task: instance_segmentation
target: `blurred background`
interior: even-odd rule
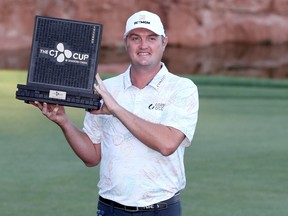
[[[25,0],[0,0],[0,69],[16,69],[27,70],[29,62],[30,51],[35,15],[39,15],[101,23],[104,27],[98,72],[103,73],[119,73],[126,69],[128,63],[128,59],[123,48],[123,35],[126,19],[135,12],[139,10],[149,10],[158,14],[161,18],[167,31],[169,39],[169,46],[166,51],[163,61],[167,64],[171,72],[181,74],[221,75],[259,77],[278,79],[284,79],[288,77],[288,0],[164,0],[127,0],[123,1],[117,0]]]

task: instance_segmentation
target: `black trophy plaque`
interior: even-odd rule
[[[101,98],[97,95],[93,94],[93,87],[95,80],[96,71],[98,63],[98,55],[100,47],[103,26],[101,24],[40,16],[36,16],[32,43],[30,61],[27,79],[27,85],[17,84],[16,99],[23,100],[27,103],[31,101],[47,102],[48,103],[81,108],[85,108],[86,110],[99,109],[101,104],[100,102]]]

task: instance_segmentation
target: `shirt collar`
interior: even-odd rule
[[[168,71],[168,70],[165,65],[165,64],[161,62],[161,66],[162,66],[158,73],[155,76],[148,85],[155,88],[156,90],[161,86],[167,75]],[[125,90],[133,85],[131,81],[130,72],[131,64],[126,71],[124,73],[123,80],[124,88]]]
[[[123,78],[123,85],[125,90],[133,85],[132,84],[130,77],[130,72],[131,64],[125,72],[124,71]]]

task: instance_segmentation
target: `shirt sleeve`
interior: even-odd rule
[[[100,144],[102,139],[102,122],[101,117],[97,115],[93,115],[88,112],[87,112],[84,119],[84,125],[83,130],[89,137],[94,144]]]
[[[198,118],[199,103],[198,88],[191,80],[185,79],[185,81],[182,80],[177,86],[177,88],[174,93],[169,100],[169,102],[165,108],[163,118],[161,122],[162,124],[173,127],[181,131],[185,134],[186,138],[181,145],[188,146],[191,144],[195,131]]]

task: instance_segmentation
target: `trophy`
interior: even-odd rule
[[[93,94],[94,90],[93,86],[95,82],[95,76],[97,72],[98,58],[103,27],[101,24],[64,19],[41,16],[36,16],[35,19],[34,29],[27,80],[27,85],[17,84],[16,99],[23,100],[27,103],[30,101],[36,101],[73,107],[83,108],[87,110],[99,109],[101,105],[101,99],[99,95]]]

